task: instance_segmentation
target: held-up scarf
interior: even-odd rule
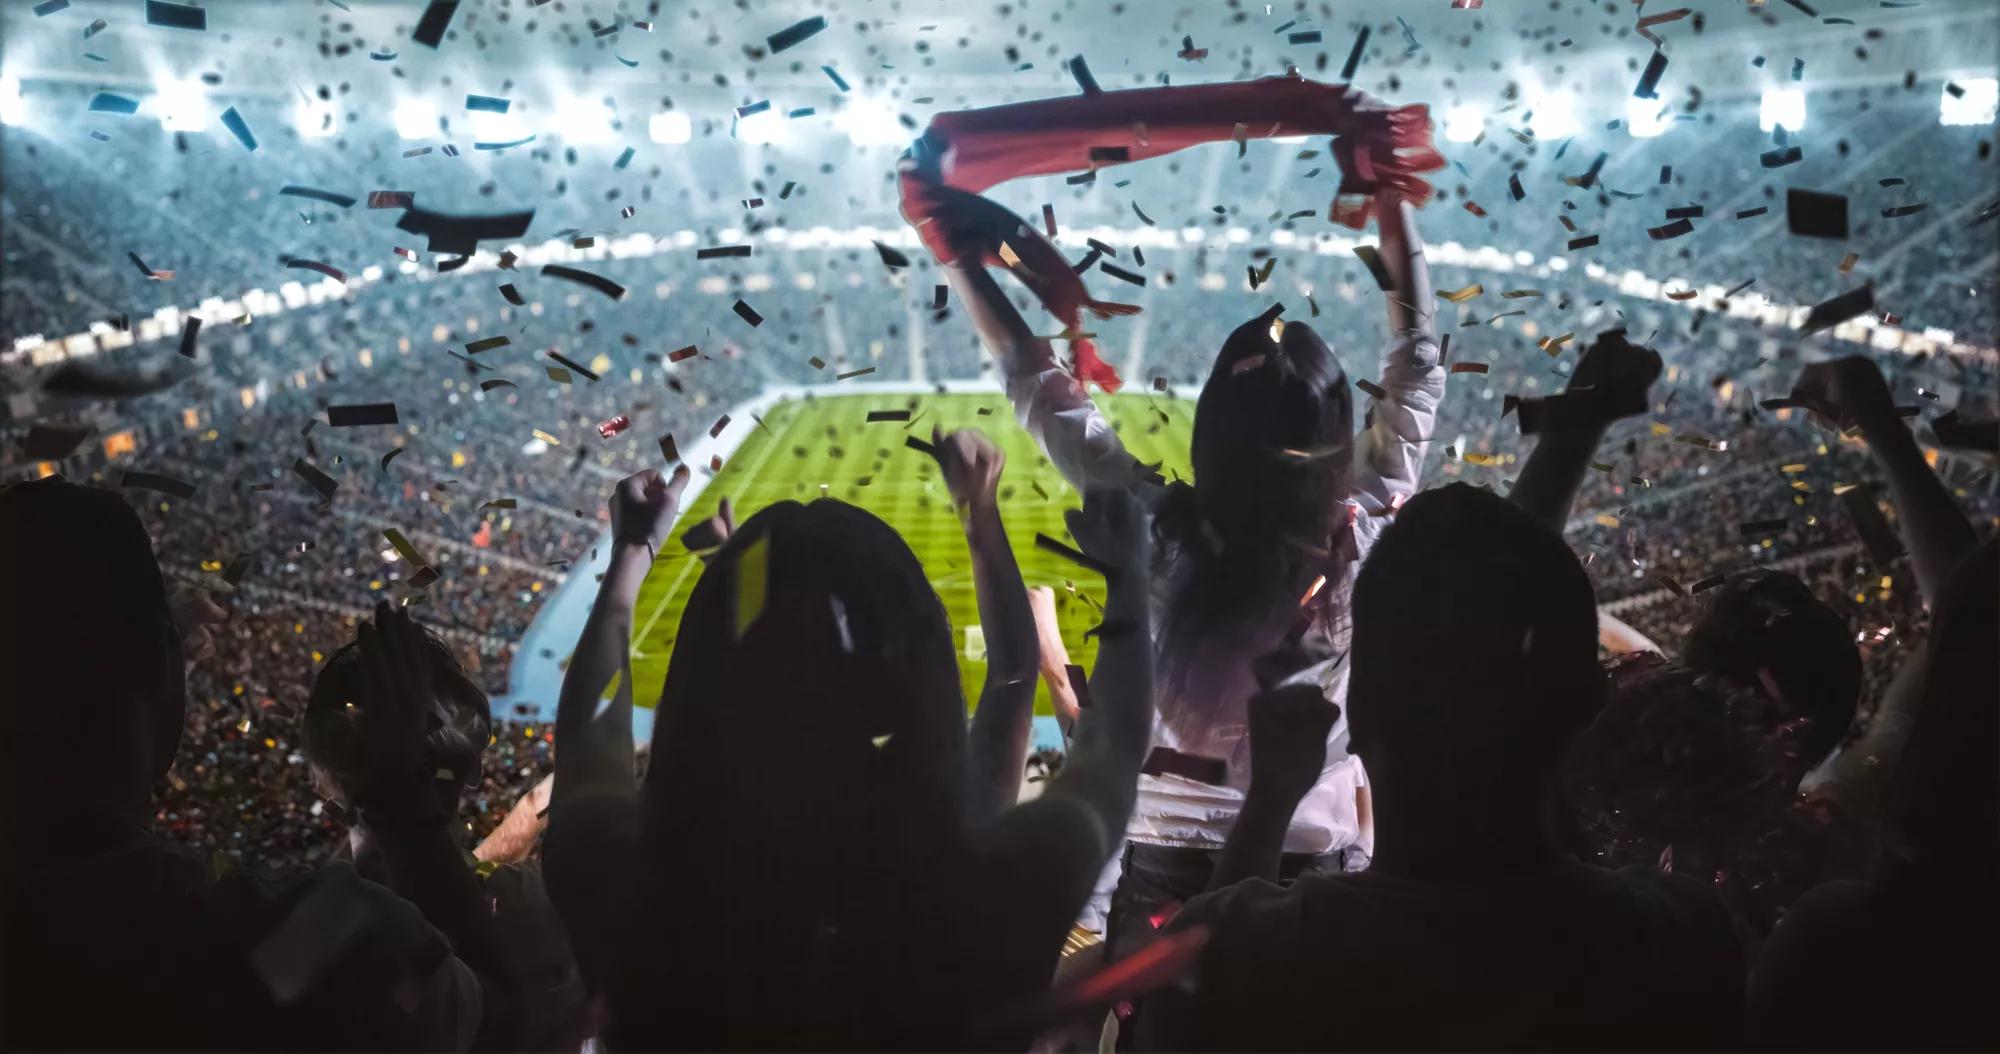
[[[1122,382],[1080,330],[1084,308],[1100,318],[1137,313],[1138,306],[1095,300],[1059,249],[1044,235],[980,193],[1004,181],[1025,176],[1091,171],[1105,166],[1149,159],[1200,144],[1299,135],[1332,135],[1332,153],[1342,173],[1328,219],[1357,230],[1367,225],[1376,191],[1390,188],[1416,207],[1427,202],[1434,188],[1418,174],[1445,166],[1432,144],[1428,106],[1390,107],[1356,90],[1294,77],[1272,77],[1253,81],[1104,92],[937,115],[898,167],[902,212],[940,263],[976,248],[984,264],[1007,266],[1063,325],[1075,355],[1077,378],[1115,392]]]

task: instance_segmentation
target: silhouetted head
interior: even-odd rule
[[[1598,861],[1609,866],[1658,866],[1671,847],[1676,870],[1698,873],[1720,870],[1738,871],[1739,859],[1759,836],[1782,825],[1782,813],[1795,802],[1807,721],[1771,722],[1768,702],[1752,688],[1713,674],[1695,671],[1648,653],[1622,660],[1613,669],[1608,702],[1569,750],[1563,765],[1563,791]]]
[[[1405,505],[1372,549],[1355,585],[1349,717],[1353,750],[1366,763],[1376,794],[1379,861],[1482,858],[1541,845],[1557,760],[1569,741],[1600,707],[1605,689],[1596,659],[1596,611],[1590,583],[1564,540],[1508,501],[1483,489],[1456,484],[1420,494]]]
[[[6,754],[12,780],[9,805],[25,805],[21,817],[59,823],[75,809],[146,823],[152,786],[173,763],[184,721],[185,679],[181,641],[169,613],[163,581],[145,528],[119,495],[53,477],[0,489],[0,553],[5,553],[5,626],[0,631],[0,665],[9,678]]]
[[[1855,714],[1863,672],[1859,650],[1845,619],[1815,598],[1807,586],[1792,574],[1762,570],[1736,574],[1713,592],[1705,612],[1683,645],[1682,663],[1692,669],[1720,675],[1760,693],[1774,705],[1770,715],[1772,725],[1805,718],[1798,776],[1818,761],[1846,734]]]
[[[354,640],[331,655],[315,677],[302,726],[303,750],[312,769],[315,790],[344,809],[352,807],[353,793],[367,764],[359,718],[369,705],[358,642]],[[427,751],[435,768],[451,770],[457,781],[434,784],[447,803],[447,815],[456,814],[459,790],[478,786],[482,776],[481,759],[491,737],[490,705],[485,693],[474,683],[448,645],[428,630],[424,631],[432,666],[434,696],[426,722]]]
[[[1328,346],[1305,323],[1281,323],[1273,311],[1239,326],[1225,342],[1197,402],[1191,446],[1193,484],[1173,483],[1155,508],[1156,551],[1168,597],[1159,614],[1163,669],[1172,684],[1180,682],[1175,660],[1189,660],[1202,647],[1270,646],[1300,615],[1300,602],[1320,574],[1337,581],[1341,575],[1353,425],[1346,377]],[[1310,614],[1322,627],[1331,622],[1337,589],[1316,593]]]
[[[965,708],[947,615],[913,553],[890,526],[863,509],[832,500],[772,505],[744,522],[704,570],[682,616],[660,705],[645,793],[656,938],[613,1007],[625,1041],[653,1047],[670,1035],[685,1045],[882,1045],[886,1024],[921,1014],[935,947],[958,913],[948,910],[963,838]],[[662,982],[672,986],[675,998],[656,1008]]]

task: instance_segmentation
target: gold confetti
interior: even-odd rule
[[[1485,467],[1497,467],[1504,463],[1499,456],[1474,452],[1468,452],[1463,455],[1463,460],[1470,464]]]
[[[765,605],[768,587],[768,535],[762,535],[745,548],[737,563],[735,574],[735,593],[736,609],[735,638],[740,640],[760,617]]]
[[[893,737],[893,733],[870,737],[874,747],[879,750],[888,744]]]
[[[552,446],[560,445],[560,440],[556,437],[540,429],[531,429],[532,435],[536,438]]]
[[[1620,521],[1616,516],[1609,514],[1599,514],[1594,517],[1594,522],[1600,526],[1608,528],[1615,528],[1619,526]]]
[[[1788,474],[1794,474],[1803,472],[1807,470],[1808,466],[1803,463],[1794,463],[1781,466],[1781,472]]]
[[[1450,303],[1462,303],[1483,294],[1483,284],[1476,283],[1462,289],[1450,291],[1439,291],[1437,295]]]
[[[1859,253],[1848,252],[1837,267],[1837,273],[1843,276],[1848,275],[1860,259]]]

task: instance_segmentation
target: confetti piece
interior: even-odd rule
[[[1156,226],[1155,221],[1149,216],[1134,202],[1131,205],[1132,210],[1140,220],[1149,226]]]
[[[1634,97],[1649,100],[1658,98],[1657,85],[1668,64],[1668,58],[1665,52],[1656,48],[1650,57],[1633,93]],[[1640,23],[1643,28],[1649,24],[1645,20]],[[1681,14],[1685,14],[1687,9],[1682,9]]]
[[[154,473],[141,471],[126,471],[121,478],[120,487],[128,489],[145,489],[184,499],[192,498],[196,492],[195,486],[182,480]]]
[[[493,337],[485,338],[469,343],[465,347],[468,354],[477,354],[511,344],[511,339],[505,335],[499,335]]]
[[[1922,212],[1928,207],[1927,203],[1913,203],[1882,209],[1881,214],[1883,218],[1898,218]]]
[[[388,403],[336,405],[327,408],[329,426],[337,428],[378,425],[393,425],[399,422],[396,403]]]
[[[1482,284],[1475,283],[1462,289],[1451,291],[1438,291],[1437,295],[1448,302],[1455,303],[1462,303],[1479,296],[1484,292]]]
[[[519,139],[508,141],[475,141],[474,150],[485,151],[501,151],[535,142],[538,136],[532,134]],[[451,148],[447,147],[448,153]]]
[[[696,345],[689,345],[669,353],[668,359],[669,363],[676,363],[693,357],[699,353]]]
[[[1380,290],[1394,292],[1394,283],[1375,246],[1361,245],[1354,248],[1354,253],[1367,267]]]
[[[206,11],[202,8],[184,4],[166,2],[162,0],[148,0],[146,7],[147,25],[197,31],[206,31]]]
[[[884,264],[891,269],[900,269],[910,266],[910,261],[906,254],[879,241],[874,241],[873,244]]]
[[[398,554],[415,568],[430,567],[429,563],[400,530],[390,526],[381,532]]]
[[[1683,236],[1693,232],[1694,228],[1692,223],[1689,219],[1681,218],[1663,226],[1648,228],[1648,234],[1655,241],[1669,240]]]
[[[906,447],[932,457],[936,457],[936,448],[931,444],[915,436],[906,436],[904,442]]]
[[[499,285],[499,293],[511,304],[518,306],[525,306],[525,301],[515,286],[511,283]]]
[[[607,278],[582,270],[556,264],[546,264],[541,269],[542,274],[551,277],[559,278],[592,288],[614,301],[622,300],[627,292],[625,287]]]
[[[83,427],[41,424],[31,426],[24,443],[23,454],[29,461],[56,461],[66,457],[75,450],[90,433],[90,429]]]
[[[732,307],[733,312],[753,328],[760,326],[764,320],[763,316],[757,312],[743,300],[738,298]]]
[[[1822,302],[1811,308],[1802,326],[1802,332],[1813,333],[1831,327],[1868,312],[1875,304],[1873,289],[1869,286],[1863,286]]]
[[[525,234],[535,214],[534,209],[510,213],[475,215],[453,215],[435,212],[412,206],[397,223],[397,229],[428,236],[428,251],[440,253],[467,254],[474,252],[479,240],[516,240]],[[502,266],[511,266],[503,255]]]
[[[734,638],[740,641],[754,626],[764,609],[768,594],[769,554],[768,535],[761,535],[742,550],[734,567],[735,605]]]
[[[1740,210],[1735,213],[1735,219],[1740,220],[1763,215],[1768,212],[1768,206],[1758,206],[1750,209]]]
[[[834,83],[838,90],[844,93],[850,91],[850,85],[828,64],[821,67],[823,73]]]
[[[1525,192],[1517,172],[1510,172],[1508,179],[1509,192],[1513,200],[1518,201],[1524,200]]]
[[[1131,284],[1143,287],[1146,283],[1146,279],[1140,275],[1107,262],[1099,263],[1099,268],[1103,273]],[[1268,260],[1263,273],[1267,278],[1271,267],[1275,262],[1275,258]],[[1253,288],[1261,282],[1253,280]]]
[[[551,446],[559,446],[561,442],[559,438],[549,433],[538,428],[534,428],[530,430],[533,437]]]
[[[1843,195],[1793,188],[1786,191],[1786,214],[1790,232],[1798,236],[1828,239],[1846,239],[1849,235],[1848,198]]]
[[[708,434],[711,439],[716,438],[724,431],[731,420],[730,415],[724,414],[717,419],[708,431]]]
[[[878,368],[872,366],[836,374],[836,381],[843,381],[851,378],[863,376],[875,373]]]
[[[1682,434],[1674,437],[1675,442],[1698,447],[1714,452],[1726,452],[1728,448],[1727,441],[1714,439],[1696,434]]]
[[[1079,54],[1067,60],[1066,67],[1084,95],[1089,96],[1102,94],[1102,90],[1089,69],[1084,57]]]
[[[295,185],[288,185],[281,188],[279,192],[280,196],[296,196],[321,201],[342,208],[351,208],[357,201],[351,196],[313,188]],[[371,203],[370,207],[374,207],[371,194]]]
[[[289,258],[284,262],[289,268],[310,270],[327,276],[344,285],[348,281],[345,272],[319,261],[300,258]]]
[[[368,56],[375,61],[394,61],[400,54],[394,51],[371,51]],[[411,156],[407,154],[404,156]]]
[[[203,323],[201,318],[190,316],[184,320],[184,325],[178,353],[185,358],[192,359],[196,358],[196,343],[197,335]]]
[[[340,484],[320,469],[301,458],[294,460],[292,470],[324,499],[331,499]]]
[[[1599,243],[1599,236],[1594,234],[1568,240],[1567,246],[1570,251],[1594,246]]]
[[[775,55],[799,44],[827,28],[827,23],[824,17],[815,16],[802,20],[776,33],[766,37],[766,42],[771,54]]]
[[[908,422],[911,417],[911,411],[906,410],[872,410],[867,413],[866,418],[867,423],[888,422]]]
[[[43,17],[64,10],[70,6],[70,0],[45,0],[32,8],[32,13],[37,17]]]
[[[106,92],[97,92],[91,99],[88,105],[88,111],[128,115],[136,113],[140,104],[134,99]]]
[[[1767,169],[1773,169],[1787,166],[1803,160],[1802,148],[1796,145],[1765,151],[1760,156],[1760,164]]]
[[[598,374],[571,360],[554,350],[550,350],[545,353],[548,357],[567,369],[581,375],[594,383],[600,379]]]
[[[1687,290],[1683,291],[1668,291],[1664,294],[1671,300],[1681,302],[1693,299],[1699,295],[1698,290]]]
[[[707,247],[698,249],[695,256],[699,260],[734,257],[749,257],[752,252],[752,246],[747,244]]]
[[[511,107],[511,99],[473,94],[467,94],[465,102],[465,109],[469,111],[498,113],[503,114],[507,113]]]
[[[1476,374],[1487,374],[1489,370],[1488,364],[1471,362],[1452,363],[1448,370],[1452,374],[1469,373]]]
[[[1371,28],[1364,25],[1359,32],[1353,45],[1343,65],[1340,76],[1341,81],[1351,83],[1355,72],[1362,58],[1371,33]]]
[[[386,471],[390,461],[403,453],[406,448],[398,447],[389,451],[381,457],[379,466],[380,470]]]
[[[439,46],[459,4],[456,0],[431,0],[420,19],[412,38],[417,43],[435,49]]]
[[[1847,252],[1836,269],[1836,273],[1842,276],[1848,276],[1860,259],[1860,254],[1853,252]]]
[[[1087,555],[1044,533],[1036,532],[1035,545],[1038,549],[1052,553],[1080,566],[1108,577],[1111,572],[1107,566]]]
[[[257,151],[258,142],[243,118],[235,107],[231,105],[221,116],[220,121],[248,151]]]

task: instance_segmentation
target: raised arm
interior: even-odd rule
[[[642,583],[674,517],[690,471],[682,465],[669,480],[650,468],[620,481],[611,501],[613,536],[610,563],[563,680],[558,702],[555,767],[551,814],[558,816],[566,803],[599,794],[628,797],[634,794],[631,687],[626,681],[634,606]],[[602,696],[617,679],[615,698],[603,703]]]
[[[1794,398],[1844,427],[1858,427],[1874,459],[1887,479],[1900,530],[1926,603],[1934,606],[1943,594],[1953,569],[1977,547],[1978,539],[1969,521],[1926,461],[1920,448],[1898,414],[1881,372],[1867,356],[1855,355],[1806,367],[1795,386]]]
[[[1243,806],[1224,843],[1207,889],[1214,892],[1253,877],[1277,882],[1284,843],[1292,817],[1303,797],[1312,789],[1324,770],[1328,736],[1340,712],[1316,683],[1300,683],[1268,688],[1248,701],[1251,777]]]
[[[1661,371],[1661,359],[1654,351],[1631,344],[1620,329],[1601,334],[1579,361],[1567,392],[1541,401],[1540,439],[1524,464],[1509,497],[1518,506],[1558,533],[1563,531],[1575,499],[1596,448],[1609,424],[1620,417],[1643,413],[1647,409],[1648,389]]]
[[[1151,619],[1148,577],[1151,526],[1137,499],[1127,491],[1089,491],[1082,511],[1069,513],[1070,530],[1086,554],[1106,571],[1106,601],[1095,667],[1088,686],[1091,703],[1080,712],[1064,767],[1038,798],[1005,812],[982,839],[978,847],[994,877],[994,895],[1011,901],[1002,910],[1023,924],[1005,937],[1013,947],[1007,954],[1049,954],[1051,965],[1070,924],[1089,897],[1099,873],[1122,838],[1136,795],[1139,771],[1149,745],[1153,720]]]
[[[1032,729],[1032,709],[1038,653],[1035,622],[1026,590],[1001,519],[997,489],[1006,458],[1000,449],[975,429],[944,435],[934,431],[933,440],[939,464],[961,520],[969,547],[979,612],[987,649],[986,677],[968,735],[968,812],[974,825],[989,821],[1017,800]]]
[[[1353,494],[1365,511],[1380,516],[1414,494],[1439,403],[1444,395],[1446,374],[1439,355],[1431,282],[1413,209],[1392,192],[1384,191],[1376,196],[1381,238],[1379,255],[1393,287],[1386,292],[1391,337],[1382,357],[1381,376],[1375,381],[1386,397],[1371,402],[1368,424],[1357,441]]]

